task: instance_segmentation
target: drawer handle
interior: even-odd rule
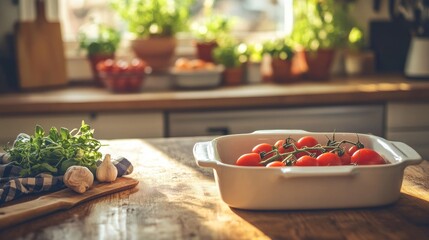
[[[231,132],[230,131],[228,127],[208,127],[206,131],[208,133],[211,135],[227,135]]]

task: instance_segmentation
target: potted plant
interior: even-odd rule
[[[232,21],[224,16],[217,15],[205,14],[207,15],[202,21],[198,21],[192,24],[192,32],[195,38],[195,42],[197,58],[209,62],[213,62],[213,49],[217,47],[218,41],[230,33],[232,25]]]
[[[246,79],[248,83],[258,83],[262,82],[263,76],[263,72],[262,65],[264,54],[263,44],[259,43],[249,43],[251,44],[247,44],[247,50],[248,60],[246,63]]]
[[[269,54],[271,58],[272,78],[274,82],[282,83],[295,81],[297,77],[293,74],[292,67],[293,62],[292,60],[295,54],[295,50],[294,50],[292,45],[289,40],[285,38],[278,39],[264,42],[263,47],[263,52]]]
[[[140,58],[146,61],[149,66],[155,71],[167,69],[170,65],[176,48],[176,40],[175,36],[177,32],[186,29],[187,23],[189,16],[189,10],[192,0],[132,0],[126,1],[116,0],[112,0],[112,6],[118,13],[128,24],[128,30],[135,35],[131,42],[131,47],[136,55]]]
[[[348,36],[348,43],[347,48],[345,52],[344,63],[345,61],[345,72],[349,75],[360,75],[366,73],[372,72],[374,65],[374,56],[373,52],[369,51],[370,50],[365,49],[365,44],[363,32],[359,27],[353,27],[350,32]]]
[[[240,44],[235,41],[228,40],[223,43],[214,49],[213,54],[214,59],[216,63],[221,64],[225,67],[223,74],[223,81],[224,85],[238,85],[242,83],[244,71],[243,70],[243,63],[247,61],[248,57],[246,51],[247,53],[247,46],[242,43]]]
[[[315,80],[325,80],[329,79],[331,70],[335,55],[336,49],[343,47],[346,42],[347,36],[351,28],[351,23],[348,9],[350,4],[351,0],[345,0],[341,1],[329,0],[322,1],[316,0],[306,0],[304,1],[294,1],[294,10],[295,20],[294,29],[292,35],[293,40],[300,46],[299,56],[306,66],[304,70],[309,78]]]
[[[80,49],[86,50],[86,54],[90,64],[94,80],[97,85],[101,86],[102,82],[97,73],[96,66],[98,63],[107,59],[111,59],[115,58],[115,53],[119,44],[120,40],[120,34],[117,30],[112,27],[107,26],[103,24],[96,24],[92,23],[91,25],[85,26],[81,28],[78,34],[79,45]]]

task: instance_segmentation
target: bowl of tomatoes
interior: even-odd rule
[[[129,61],[123,60],[108,59],[98,63],[96,67],[98,75],[102,81],[104,86],[111,91],[121,93],[137,92],[141,91],[142,85],[148,69],[146,62],[140,59],[136,58]]]
[[[355,133],[342,133],[310,132],[299,130],[266,130],[245,134],[236,134],[217,137],[211,141],[195,143],[193,151],[197,166],[213,169],[216,183],[219,189],[221,199],[232,208],[263,210],[318,209],[326,209],[368,207],[386,205],[395,202],[399,197],[403,176],[403,172],[406,166],[419,163],[423,160],[419,154],[405,143],[390,141],[374,135]]]
[[[180,89],[197,89],[214,88],[220,86],[222,80],[221,75],[225,68],[221,65],[216,65],[210,62],[199,59],[178,58],[173,67],[170,71],[170,73],[172,80],[173,86]]]

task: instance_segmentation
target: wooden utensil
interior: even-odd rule
[[[63,47],[60,22],[48,22],[45,13],[45,0],[34,0],[36,3],[36,17],[35,21],[21,21],[17,23],[16,30],[16,41],[17,61],[20,87],[24,89],[64,85],[67,83],[64,48]]]
[[[110,183],[98,183],[86,192],[82,194],[77,193],[67,188],[38,198],[30,201],[0,208],[0,229],[41,216],[60,210],[68,209],[80,203],[99,197],[120,191],[133,188],[138,184],[139,181],[131,178],[121,177]]]

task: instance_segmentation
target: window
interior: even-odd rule
[[[221,14],[235,19],[234,32],[238,37],[243,39],[267,37],[267,31],[274,34],[268,34],[271,38],[275,34],[286,34],[291,32],[292,26],[292,0],[262,0],[258,1],[250,0],[196,0],[191,10],[191,18],[190,22],[198,21],[202,14],[204,4],[212,4],[214,13]],[[97,22],[102,22],[114,26],[125,34],[126,30],[126,25],[110,7],[108,1],[102,0],[76,0],[70,1],[64,0],[60,0],[60,12],[63,36],[68,48],[77,48],[76,39],[79,28],[84,25],[89,23],[93,20]],[[184,33],[178,38],[191,38],[190,33]],[[68,55],[77,52],[70,49]]]

